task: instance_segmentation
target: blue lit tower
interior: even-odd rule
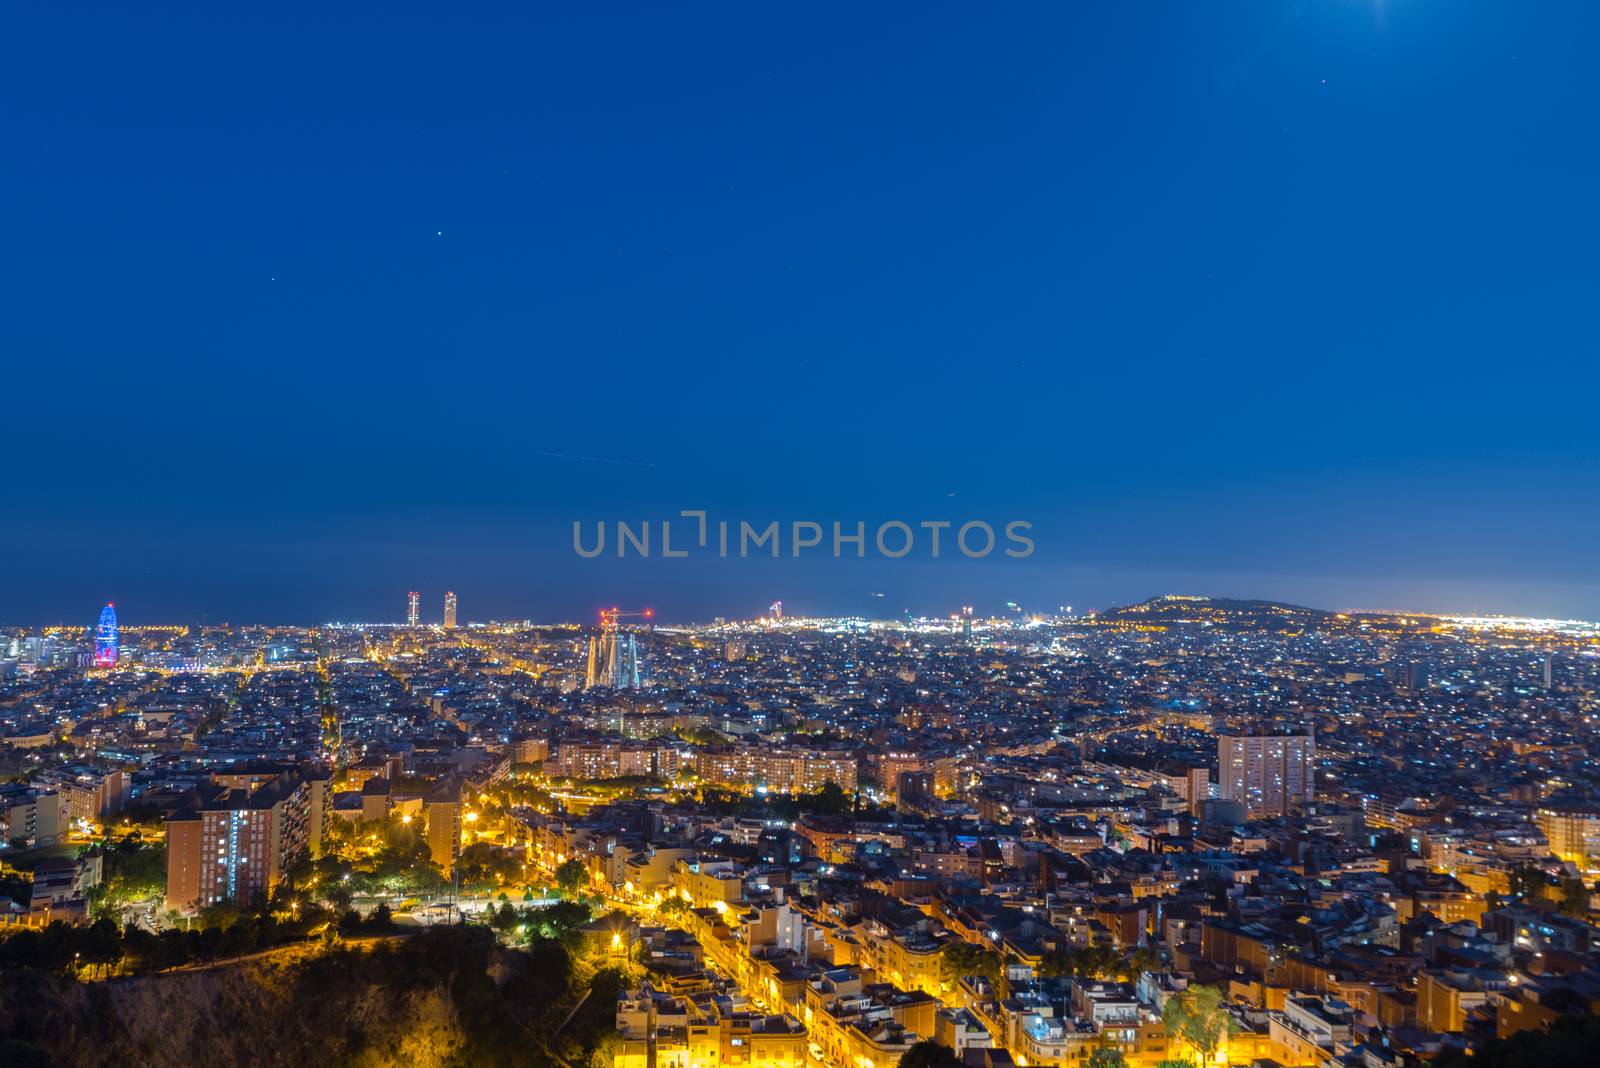
[[[114,668],[118,659],[119,645],[119,635],[117,618],[113,603],[108,602],[101,612],[94,634],[94,642],[93,667],[98,668]]]

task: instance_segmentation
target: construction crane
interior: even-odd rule
[[[618,619],[628,617],[653,618],[653,609],[647,608],[640,610],[623,610],[616,607],[608,609],[602,609],[599,613],[602,629],[613,631],[618,627]]]
[[[648,608],[638,611],[613,608],[600,610],[600,634],[588,639],[588,652],[585,676],[585,690],[599,686],[617,689],[638,689],[641,684],[639,657],[635,637],[632,633],[622,634],[618,626],[619,619],[625,617],[653,618],[653,610]]]

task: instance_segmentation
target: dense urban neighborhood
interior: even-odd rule
[[[285,956],[298,968],[404,957],[478,961],[477,979],[532,957],[553,987],[523,1011],[485,979],[503,1048],[463,1030],[463,1063],[559,1063],[607,1068],[1085,1068],[1276,1065],[1286,1068],[1410,1068],[1560,1033],[1600,1006],[1600,762],[1600,628],[1565,621],[1333,613],[1264,602],[1165,597],[1101,613],[887,620],[785,618],[778,604],[757,620],[677,627],[611,610],[595,626],[458,623],[453,593],[441,624],[380,625],[119,627],[111,606],[98,627],[0,630],[1,965],[79,986],[172,982]],[[16,1049],[61,1050],[60,1028],[0,999],[0,1020]]]

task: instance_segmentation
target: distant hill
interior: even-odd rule
[[[1331,626],[1337,617],[1329,611],[1276,602],[1259,600],[1165,595],[1131,605],[1111,608],[1096,615],[1097,622],[1169,627],[1186,626],[1207,626],[1227,629],[1306,630]]]

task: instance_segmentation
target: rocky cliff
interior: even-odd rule
[[[300,946],[229,964],[82,984],[58,975],[19,969],[0,977],[0,1035],[10,1040],[0,1056],[24,1063],[41,1052],[58,1068],[143,1065],[153,1068],[262,1068],[347,1065],[361,1068],[400,1065],[434,1068],[470,1065],[526,1065],[547,1068],[552,1062],[540,1033],[548,1029],[547,1015],[569,997],[564,958],[544,960],[495,948],[483,931],[435,931],[412,939],[325,951]]]

